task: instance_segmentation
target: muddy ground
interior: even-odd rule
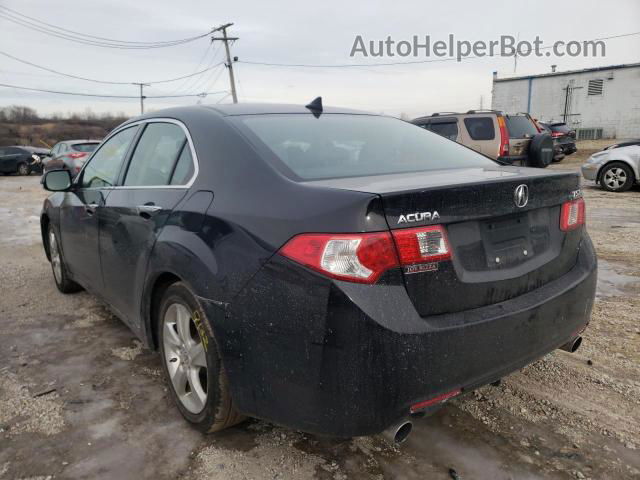
[[[581,349],[575,355],[558,351],[504,379],[500,387],[489,386],[447,404],[437,415],[415,421],[414,433],[400,449],[389,446],[379,436],[337,441],[286,430],[262,421],[250,421],[219,434],[205,436],[195,432],[181,419],[169,396],[157,354],[143,349],[126,327],[89,294],[59,295],[40,244],[38,217],[44,193],[34,177],[0,177],[0,449],[0,478],[68,478],[309,479],[437,479],[640,478],[640,254],[640,189],[614,195],[585,184],[589,228],[600,258],[599,296]],[[580,146],[582,151],[551,168],[576,169],[595,144]]]

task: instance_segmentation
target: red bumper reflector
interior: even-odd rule
[[[411,413],[415,413],[417,411],[439,403],[445,402],[447,400],[461,393],[461,389],[457,389],[450,392],[442,394],[438,396],[411,406],[410,411]]]

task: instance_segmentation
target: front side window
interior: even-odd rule
[[[493,140],[495,137],[494,121],[492,117],[472,117],[470,118],[465,118],[464,122],[468,132],[472,140],[482,141],[487,140]]]
[[[138,143],[128,168],[124,183],[125,186],[157,186],[168,185],[179,155],[186,143],[186,135],[180,126],[170,123],[150,123],[146,127]]]
[[[232,119],[269,161],[285,174],[297,179],[307,180],[375,175],[469,167],[492,167],[496,164],[480,154],[417,126],[394,118],[370,115],[332,114],[324,113],[317,118],[309,114],[272,114],[239,116]]]
[[[87,188],[92,188],[109,187],[114,185],[116,181],[127,152],[130,145],[136,133],[138,127],[130,127],[117,133],[106,141],[91,159],[83,171],[81,183],[82,187]]]

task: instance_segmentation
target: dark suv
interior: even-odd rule
[[[504,164],[544,168],[551,163],[555,155],[551,135],[540,130],[533,119],[527,113],[509,114],[492,110],[471,110],[465,113],[445,112],[417,118],[410,122],[421,127],[439,134],[464,145]]]
[[[575,140],[576,140],[576,132],[564,123],[562,122],[551,123],[543,122],[538,122],[540,126],[546,130],[550,134],[554,141],[554,144],[561,153],[565,155],[569,155],[577,151]]]

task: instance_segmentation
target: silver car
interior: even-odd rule
[[[583,177],[588,180],[596,181],[604,190],[615,192],[622,192],[628,190],[635,184],[640,183],[640,140],[633,140],[612,145],[599,152],[593,154],[581,168]]]

